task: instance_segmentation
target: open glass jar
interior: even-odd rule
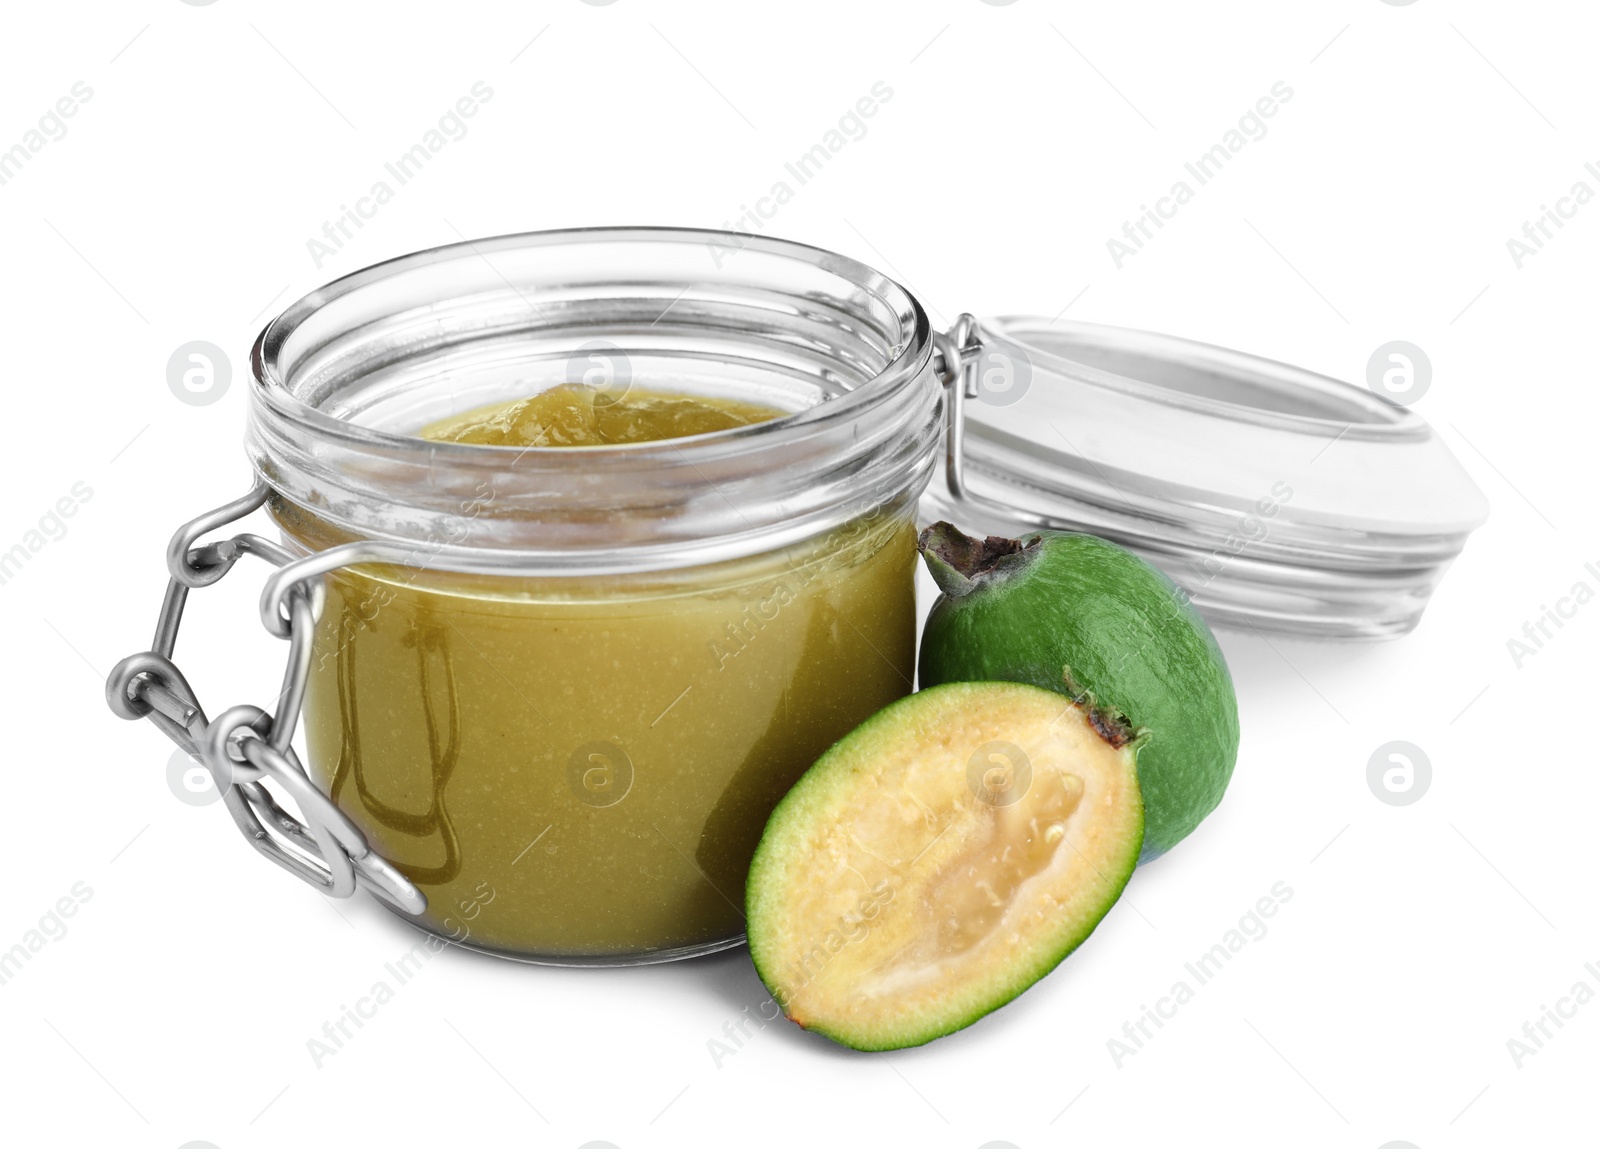
[[[268,588],[267,625],[293,632],[297,588],[316,587],[322,602],[302,672],[309,774],[365,842],[425,898],[393,899],[422,925],[499,954],[566,963],[656,960],[716,950],[741,940],[744,874],[770,809],[825,747],[913,686],[915,639],[915,505],[934,468],[942,406],[928,317],[903,288],[857,262],[791,243],[753,242],[716,269],[703,232],[635,229],[521,235],[423,252],[353,274],[300,301],[266,327],[255,347],[247,449],[291,561]],[[423,440],[414,432],[441,417],[575,383],[601,387],[615,399],[642,379],[684,395],[750,401],[786,414],[736,430],[614,447],[503,447]],[[232,736],[208,732],[211,766],[246,784],[265,729],[240,726]],[[175,544],[177,581],[205,566],[188,535]]]
[[[856,261],[791,242],[714,232],[636,228],[534,233],[452,245],[367,268],[308,295],[270,323],[255,343],[247,448],[257,479],[250,493],[185,525],[168,546],[169,588],[151,649],[121,661],[106,686],[115,713],[150,720],[210,769],[241,831],[268,858],[336,897],[364,887],[417,923],[460,944],[530,961],[621,964],[708,953],[741,940],[744,873],[771,808],[825,747],[914,686],[916,507],[934,475],[942,481],[925,505],[969,528],[1088,527],[1146,552],[1221,620],[1305,633],[1379,635],[1405,630],[1481,515],[1481,498],[1423,421],[1334,381],[1160,335],[963,318],[943,335],[905,288]],[[709,434],[607,447],[486,446],[421,438],[419,428],[462,412],[541,393],[576,384],[619,398],[635,385],[777,409],[779,418]],[[290,645],[289,667],[274,711],[239,705],[209,719],[172,659],[184,601],[252,554],[275,565],[260,601],[263,624]],[[1421,512],[1387,513],[1394,486],[1340,506],[1340,466],[1434,491]],[[202,537],[264,506],[281,536]],[[1236,546],[1240,513],[1276,521]],[[1330,457],[1314,484],[1296,459]],[[308,770],[292,745],[304,709]],[[1246,436],[1220,453],[1217,427]],[[266,782],[293,797],[299,815],[278,804]],[[1337,453],[1375,442],[1379,455]]]

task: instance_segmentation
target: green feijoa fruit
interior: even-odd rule
[[[1136,763],[1140,732],[1058,693],[1016,683],[951,683],[891,703],[829,749],[785,796],[771,815],[752,861],[746,895],[750,953],[762,979],[789,1019],[853,1049],[884,1050],[918,1045],[960,1029],[1017,997],[1086,939],[1119,896],[1136,865],[1144,826]]]
[[[1226,662],[1210,630],[1171,580],[1144,560],[1117,545],[1089,535],[1046,530],[1017,539],[972,539],[945,522],[922,531],[918,546],[942,593],[927,618],[919,658],[920,685],[926,687],[953,681],[1003,680],[1023,682],[1086,698],[1151,732],[1138,760],[1147,826],[1141,862],[1156,858],[1189,834],[1221,801],[1235,764],[1239,733],[1236,697]]]

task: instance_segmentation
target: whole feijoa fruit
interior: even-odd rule
[[[861,1051],[915,1046],[962,1028],[1017,997],[1084,941],[1117,900],[1136,865],[1144,826],[1136,761],[1142,734],[1113,716],[1036,687],[1009,682],[974,682],[925,689],[888,705],[830,748],[782,799],[765,827],[745,884],[749,948],[760,978],[791,1021]]]
[[[1237,705],[1229,670],[1211,631],[1171,580],[1132,552],[1091,535],[1045,530],[1016,539],[967,537],[947,522],[923,530],[918,547],[942,592],[925,624],[919,658],[921,687],[955,681],[1003,680],[1021,682],[1091,699],[1100,707],[1121,711],[1132,724],[1150,731],[1137,763],[1147,825],[1140,862],[1156,858],[1192,832],[1221,801],[1235,764],[1239,733]]]

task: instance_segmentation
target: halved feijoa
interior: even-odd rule
[[[1143,810],[1136,772],[1137,736],[1115,716],[1041,688],[1015,683],[967,682],[927,689],[889,705],[825,752],[775,808],[754,857],[747,885],[748,936],[752,958],[763,981],[790,1020],[855,1049],[882,1050],[918,1045],[968,1025],[1022,993],[1084,941],[1115,902],[1135,867],[1143,837]]]

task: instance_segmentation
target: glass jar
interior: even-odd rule
[[[371,843],[427,896],[424,927],[471,930],[467,944],[515,956],[569,962],[650,960],[707,952],[741,940],[744,874],[770,809],[824,748],[913,685],[915,639],[915,504],[930,475],[940,427],[928,320],[910,295],[866,266],[793,243],[754,241],[718,269],[703,233],[635,229],[517,236],[420,253],[349,276],[289,308],[257,340],[247,447],[289,548],[307,554],[366,539],[413,552],[408,561],[348,566],[331,573],[312,651],[304,714],[310,772]],[[612,447],[510,448],[420,440],[417,428],[454,413],[582,381],[618,395],[642,379],[680,393],[759,402],[789,414],[745,429]]]

